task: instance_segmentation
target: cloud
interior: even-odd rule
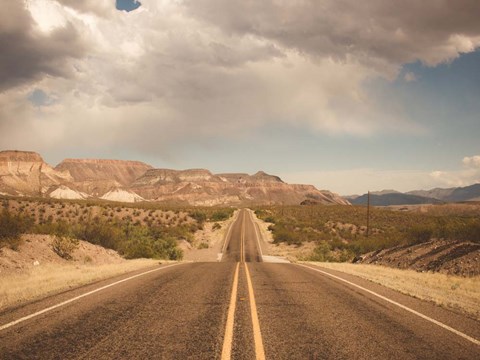
[[[452,171],[434,171],[430,173],[430,177],[435,180],[434,181],[442,186],[454,187],[459,186],[465,186],[470,185],[474,183],[480,183],[480,155],[476,155],[474,156],[468,156],[463,158],[462,163],[464,167],[463,169]]]
[[[401,3],[394,1],[376,0],[365,2],[350,0],[343,1],[329,0],[280,1],[270,0],[259,2],[236,0],[226,2],[221,0],[188,0],[185,5],[191,14],[219,27],[227,32],[242,35],[248,34],[270,40],[287,48],[296,49],[302,53],[312,56],[333,58],[337,61],[348,62],[355,59],[386,74],[396,72],[401,65],[419,60],[431,66],[454,59],[462,52],[470,52],[480,45],[480,25],[477,16],[480,11],[480,3],[474,0],[422,1],[408,0]]]
[[[85,53],[85,48],[78,33],[73,24],[67,22],[64,26],[53,29],[50,33],[43,33],[38,27],[22,1],[10,1],[9,6],[0,13],[0,47],[2,51],[0,58],[0,91],[9,89],[18,85],[27,84],[40,79],[44,76],[66,77],[71,75],[70,60],[74,58],[81,58]]]
[[[464,157],[462,161],[465,166],[472,168],[480,168],[480,155],[477,155],[469,157]]]
[[[91,13],[100,16],[106,16],[114,11],[114,6],[112,5],[113,1],[111,0],[84,0],[80,1],[76,0],[55,0],[59,3],[83,13]]]
[[[218,1],[214,0],[172,1],[143,0],[141,7],[131,12],[116,11],[113,1],[28,0],[25,7],[21,1],[12,1],[12,5],[0,15],[0,44],[5,51],[0,58],[0,139],[5,146],[63,153],[68,149],[96,149],[106,151],[129,151],[167,157],[188,143],[207,143],[216,138],[246,137],[259,128],[286,124],[333,136],[369,137],[375,134],[396,133],[421,134],[425,130],[410,120],[394,101],[387,104],[370,92],[366,84],[379,76],[395,78],[404,63],[419,60],[431,65],[453,59],[461,52],[472,51],[480,42],[480,25],[475,15],[478,11],[478,1],[424,2],[409,1],[401,3],[376,0],[362,3],[355,1]],[[47,106],[38,106],[31,100],[36,88],[56,99]]]

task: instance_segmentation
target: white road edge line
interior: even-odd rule
[[[445,324],[427,316],[408,307],[388,298],[368,289],[356,284],[342,278],[316,268],[302,264],[296,264],[299,266],[305,267],[346,283],[357,288],[399,307],[409,312],[422,318],[439,326],[461,337],[477,345],[480,345],[480,341],[451,327]]]
[[[87,296],[116,285],[130,280],[153,272],[166,269],[175,266],[181,265],[183,263],[178,263],[151,270],[126,278],[105,286],[99,288],[88,292],[55,305],[21,318],[6,324],[0,326],[0,331],[4,330],[15,325],[50,311],[63,306]]]
[[[255,232],[256,237],[257,241],[258,248],[260,255],[261,258],[263,258],[263,255],[259,238],[259,233],[257,227],[258,226],[253,217],[252,212],[249,212],[251,220],[252,221]]]
[[[233,340],[234,320],[236,305],[238,286],[239,269],[240,263],[237,262],[236,268],[234,276],[232,290],[228,312],[225,330],[224,342],[223,343],[221,359],[224,360],[230,360]]]
[[[255,298],[251,279],[247,263],[244,263],[245,267],[248,288],[249,294],[249,298],[253,330],[255,348],[256,360],[265,360],[265,355],[263,343],[258,316]]]

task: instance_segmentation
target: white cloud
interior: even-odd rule
[[[463,158],[463,161],[462,161],[465,166],[475,168],[480,168],[480,155],[477,155],[469,157],[468,156]]]

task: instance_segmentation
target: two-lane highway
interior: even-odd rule
[[[185,263],[172,266],[162,266],[150,272],[115,278],[58,295],[0,314],[0,359],[231,359],[420,359],[480,359],[480,329],[479,322],[351,276],[313,267],[293,264],[275,264],[263,262],[251,211],[241,210],[228,233],[222,261],[217,263]]]

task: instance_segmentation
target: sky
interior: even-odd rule
[[[50,165],[55,165],[65,158],[107,158],[143,161],[159,168],[206,168],[215,173],[264,171],[280,176],[285,182],[310,184],[344,195],[389,189],[404,191],[469,185],[480,181],[480,4],[477,0],[372,0],[364,3],[354,0],[269,0],[255,1],[233,0],[117,0],[8,0],[0,15],[0,150],[12,149],[38,151]]]

